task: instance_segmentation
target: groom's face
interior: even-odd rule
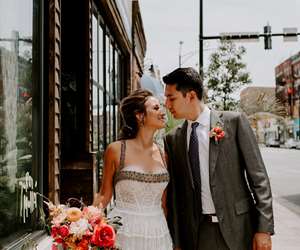
[[[175,85],[167,84],[165,90],[165,98],[166,96],[165,104],[166,108],[170,111],[175,119],[185,119],[187,113],[189,109],[189,96],[188,94],[184,96],[181,91],[176,90],[176,85],[174,84]]]

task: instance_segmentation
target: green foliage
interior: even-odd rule
[[[237,47],[233,42],[225,40],[221,40],[217,51],[213,53],[210,57],[210,63],[207,71],[205,75],[208,91],[208,102],[210,102],[215,109],[220,110],[234,110],[238,107],[238,102],[235,97],[237,91],[243,86],[252,82],[251,81],[249,74],[246,70],[246,64],[242,60],[243,54],[245,56],[246,50],[243,46]]]
[[[167,122],[165,130],[165,133],[167,133],[177,126],[184,121],[182,120],[178,120],[174,118],[173,117],[171,113],[167,110],[166,115],[167,113]]]

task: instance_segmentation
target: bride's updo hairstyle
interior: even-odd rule
[[[122,100],[120,104],[120,110],[121,116],[123,120],[123,125],[121,129],[120,138],[118,139],[130,139],[135,138],[138,132],[139,128],[139,124],[135,114],[137,114],[141,113],[142,114],[146,114],[145,102],[146,102],[149,97],[154,95],[149,91],[144,89],[139,89],[134,91],[129,95],[123,99]]]

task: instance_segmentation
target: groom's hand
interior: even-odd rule
[[[271,250],[272,248],[272,246],[271,237],[269,233],[255,233],[253,241],[253,250]]]

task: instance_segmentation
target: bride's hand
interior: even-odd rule
[[[102,203],[104,196],[101,196],[100,193],[95,193],[94,195],[93,202],[93,206],[95,206],[99,208],[103,208],[103,204]]]

